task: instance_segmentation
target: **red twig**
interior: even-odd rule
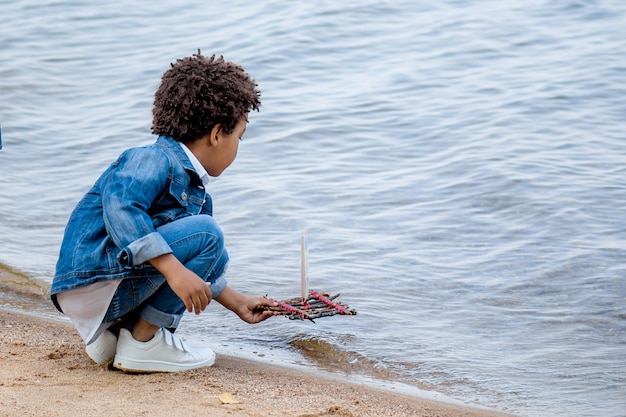
[[[310,291],[311,296],[322,302],[332,308],[337,310],[340,314],[351,314],[346,309],[339,305],[333,302],[326,297],[320,294],[315,291]]]
[[[288,312],[291,313],[299,314],[303,319],[309,319],[309,316],[307,312],[303,310],[296,308],[295,308],[290,305],[280,301],[274,300],[273,301],[275,302],[283,309]]]

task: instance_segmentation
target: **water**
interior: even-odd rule
[[[217,53],[244,66],[260,84],[263,102],[260,114],[253,114],[236,163],[209,187],[231,256],[229,282],[242,292],[284,298],[299,295],[299,239],[304,229],[309,237],[311,287],[341,294],[341,299],[359,311],[359,316],[317,320],[316,324],[278,319],[250,327],[216,305],[200,318],[187,317],[181,331],[185,336],[205,339],[220,351],[327,371],[377,384],[400,383],[469,403],[526,416],[626,416],[626,224],[623,219],[626,200],[624,129],[626,125],[626,3],[606,0],[392,2],[235,2],[210,4],[196,0],[150,3],[127,0],[94,4],[78,1],[0,1],[0,118],[3,146],[0,152],[0,262],[50,283],[64,225],[75,203],[113,159],[126,148],[150,143],[151,97],[169,63],[200,48],[206,54]]]

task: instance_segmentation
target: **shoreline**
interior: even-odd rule
[[[0,384],[3,394],[0,399],[0,414],[8,417],[29,415],[48,416],[82,415],[87,416],[101,416],[152,415],[156,416],[187,415],[238,416],[245,417],[278,416],[319,417],[330,416],[353,417],[359,416],[496,417],[509,414],[408,395],[308,372],[220,354],[212,367],[176,373],[129,374],[104,366],[95,365],[85,354],[82,340],[69,322],[63,322],[48,301],[46,291],[27,277],[4,268],[0,268],[0,355],[5,366],[0,368]]]

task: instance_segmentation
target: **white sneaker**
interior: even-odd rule
[[[115,355],[117,346],[117,339],[115,335],[108,330],[105,330],[99,337],[85,348],[87,354],[96,364],[101,365],[113,359]]]
[[[184,344],[182,340],[168,330],[162,328],[158,330],[152,339],[146,342],[141,342],[134,339],[129,330],[121,328],[113,366],[121,370],[141,372],[174,372],[214,365],[215,354],[211,349],[204,347],[190,347]]]

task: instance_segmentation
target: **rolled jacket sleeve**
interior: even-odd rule
[[[122,250],[118,256],[118,260],[123,267],[132,267],[141,264],[164,254],[171,253],[172,251],[170,247],[163,237],[158,232],[154,232],[134,241],[124,248]]]

